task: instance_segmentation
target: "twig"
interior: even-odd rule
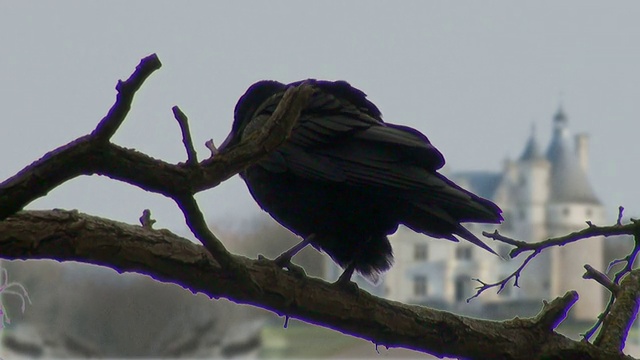
[[[632,222],[624,225],[602,226],[596,226],[592,224],[582,230],[571,233],[567,235],[548,239],[538,242],[525,242],[508,238],[500,234],[497,230],[493,233],[483,232],[483,236],[515,246],[516,248],[510,252],[510,257],[514,258],[523,252],[527,251],[540,250],[555,246],[561,246],[587,238],[602,236],[607,237],[621,235],[632,235],[640,226],[640,222],[637,224]]]
[[[485,237],[514,246],[508,255],[513,258],[526,251],[532,251],[519,268],[507,277],[495,283],[486,283],[478,279],[474,279],[482,285],[477,288],[476,294],[469,298],[468,301],[478,296],[484,291],[494,287],[499,287],[498,292],[502,291],[510,279],[515,278],[514,286],[518,287],[518,281],[521,273],[530,260],[543,250],[550,247],[557,246],[563,246],[567,244],[587,238],[599,236],[611,236],[629,234],[633,234],[640,229],[640,222],[633,222],[629,224],[599,227],[587,221],[587,228],[559,237],[547,239],[543,241],[531,243],[515,239],[502,235],[496,230],[492,233],[486,232],[482,232]],[[627,261],[626,272],[630,270],[637,254],[640,249],[636,248],[633,253],[628,256],[633,258],[630,263],[626,257],[623,261]],[[617,276],[617,280],[613,280],[616,285],[623,274]]]
[[[186,150],[187,154],[187,159],[186,164],[192,166],[197,165],[198,161],[197,158],[197,154],[193,144],[189,128],[188,119],[186,115],[180,110],[178,106],[174,106],[172,109],[175,118],[179,124],[182,135],[182,140]]]
[[[611,226],[599,227],[590,222],[587,222],[587,228],[559,237],[547,239],[543,241],[531,243],[507,237],[501,234],[496,230],[492,233],[486,232],[482,232],[485,237],[514,246],[508,255],[513,259],[522,253],[528,251],[532,251],[519,267],[511,274],[505,278],[495,283],[486,283],[478,279],[473,279],[481,284],[477,289],[476,294],[469,298],[468,301],[478,296],[483,292],[494,287],[499,287],[498,292],[502,291],[509,281],[514,277],[514,286],[518,287],[518,281],[521,273],[527,264],[544,249],[555,246],[562,246],[582,239],[599,236],[605,236],[605,237],[618,235],[633,234],[640,232],[640,222],[632,222],[626,225],[618,224]],[[626,261],[627,264],[623,270],[617,274],[613,282],[617,285],[621,277],[630,271],[640,248],[636,246],[631,254],[621,261]],[[620,217],[624,207],[618,208]]]
[[[126,81],[119,81],[116,87],[117,93],[116,101],[107,114],[99,123],[92,133],[92,137],[100,141],[105,142],[109,141],[123,122],[131,107],[134,95],[144,82],[155,70],[159,69],[162,65],[156,54],[151,54],[141,60],[133,74]]]
[[[608,278],[607,275],[597,270],[587,263],[584,267],[586,271],[583,275],[583,279],[593,279],[606,288],[615,296],[619,290],[619,286]]]
[[[625,257],[623,261],[626,263],[624,267],[614,275],[613,281],[617,284],[619,284],[621,279],[627,274],[630,273],[633,268],[633,266],[640,251],[640,240],[638,235],[636,234],[634,237],[635,244],[634,247],[629,255]]]
[[[511,245],[515,247],[509,254],[510,258],[514,258],[522,252],[529,250],[534,250],[537,248],[536,243],[530,243],[523,241],[513,239],[505,236],[499,233],[497,229],[493,233],[483,232],[483,236]]]
[[[207,147],[210,151],[210,158],[212,158],[218,154],[219,152],[218,148],[215,145],[213,139],[210,139],[205,142],[205,147]]]
[[[156,220],[151,218],[151,211],[148,209],[144,209],[142,215],[139,219],[140,222],[143,228],[148,229],[152,229],[154,224],[156,223]]]
[[[591,338],[601,326],[605,318],[610,312],[612,306],[615,300],[614,294],[610,294],[610,296],[606,306],[602,313],[599,314],[596,321],[585,333],[581,334],[583,341],[588,342]]]
[[[618,215],[616,223],[617,226],[622,226],[622,220],[623,216],[624,208],[623,206],[619,206],[618,213]]]
[[[475,294],[466,300],[468,302],[477,297],[483,292],[491,288],[499,287],[497,292],[500,293],[505,287],[512,278],[514,279],[513,287],[519,287],[519,283],[518,283],[521,273],[528,263],[530,261],[539,254],[540,250],[536,250],[527,257],[520,266],[515,271],[505,278],[497,282],[493,283],[486,283],[481,280],[477,278],[471,279],[478,282],[482,285],[475,288],[478,290]]]

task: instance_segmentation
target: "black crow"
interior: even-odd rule
[[[460,222],[498,223],[502,220],[501,211],[495,204],[462,188],[437,172],[445,163],[443,156],[422,133],[410,127],[383,122],[379,109],[367,99],[365,94],[344,81],[307,80],[315,87],[315,91],[302,113],[288,140],[262,160],[240,173],[255,201],[279,223],[304,239],[301,243],[283,254],[276,261],[286,267],[293,255],[308,244],[326,253],[345,270],[338,282],[348,282],[355,271],[375,281],[379,273],[389,269],[393,261],[392,249],[387,236],[395,232],[399,224],[432,237],[458,241],[459,236],[492,253],[492,249],[462,226]],[[239,100],[235,108],[232,130],[222,147],[232,146],[264,123],[274,111],[287,88],[301,83],[284,84],[274,81],[261,81],[252,85]]]

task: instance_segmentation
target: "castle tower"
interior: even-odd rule
[[[542,153],[536,139],[535,128],[533,130],[521,156],[517,162],[517,179],[514,185],[515,194],[513,220],[513,232],[516,238],[528,241],[539,241],[547,237],[547,213],[546,209],[550,190],[549,181],[551,174],[551,164]],[[550,267],[551,255],[543,252],[537,256],[535,260],[530,263],[527,270],[523,273],[520,282],[522,291],[515,292],[521,298],[525,298],[545,296],[549,296],[550,290]]]
[[[517,235],[521,238],[526,239],[540,239],[546,236],[545,226],[546,220],[546,213],[545,208],[549,198],[549,181],[551,166],[549,162],[542,154],[538,145],[534,129],[524,150],[518,162],[517,195],[515,201],[517,212],[515,221],[519,230]]]
[[[600,225],[605,221],[603,208],[599,200],[595,195],[588,181],[585,171],[588,160],[587,156],[586,141],[577,144],[574,152],[568,127],[568,120],[561,106],[553,118],[554,129],[551,142],[547,150],[546,157],[551,165],[549,201],[546,207],[547,219],[547,229],[549,237],[565,235],[585,227],[585,221],[589,220]],[[550,249],[551,257],[551,297],[563,295],[567,290],[576,289],[581,298],[570,313],[576,319],[594,319],[602,310],[604,305],[603,288],[594,281],[582,279],[585,264],[589,264],[597,269],[604,270],[604,247],[602,238],[581,241],[579,243]]]

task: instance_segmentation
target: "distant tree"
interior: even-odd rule
[[[175,107],[174,114],[180,125],[187,154],[186,163],[171,164],[114,144],[110,140],[125,119],[135,93],[147,77],[162,65],[153,54],[143,60],[129,79],[118,83],[116,102],[92,132],[48,153],[0,185],[0,257],[7,259],[54,259],[60,261],[79,261],[110,267],[120,272],[136,272],[148,275],[159,281],[176,283],[193,292],[200,292],[215,298],[223,297],[238,303],[248,304],[311,323],[332,328],[389,347],[403,347],[442,356],[482,359],[629,359],[621,351],[636,313],[640,288],[640,270],[632,268],[639,248],[635,247],[621,262],[623,267],[611,280],[598,269],[587,267],[586,277],[596,280],[612,292],[609,304],[583,341],[574,341],[553,331],[579,296],[574,291],[544,304],[537,317],[499,322],[475,319],[418,306],[401,304],[372,296],[364,291],[339,287],[294,271],[285,271],[267,259],[254,260],[231,253],[209,229],[194,197],[197,192],[214,187],[256,161],[282,143],[287,137],[313,90],[313,86],[305,83],[289,89],[271,117],[262,128],[239,144],[199,163],[191,140],[186,117]],[[104,175],[171,198],[183,212],[187,225],[203,246],[194,244],[166,230],[153,230],[153,221],[148,210],[141,218],[142,226],[135,226],[71,211],[23,211],[24,206],[74,177],[90,174]],[[558,246],[593,236],[626,234],[636,236],[640,231],[640,222],[621,224],[622,210],[617,224],[605,228],[590,224],[582,231],[537,243],[529,243],[504,237],[498,233],[486,235],[514,247],[509,256],[529,253],[521,267],[508,278],[494,284],[481,284],[479,291],[503,287],[509,279],[518,277],[527,262],[547,247]],[[151,321],[140,326],[154,327],[157,322]],[[168,309],[166,302],[156,305]],[[103,293],[106,302],[111,294]],[[591,340],[598,328],[597,338]]]
[[[70,357],[99,357],[103,358],[166,357],[217,357],[241,345],[242,351],[232,350],[238,353],[249,353],[258,349],[260,319],[264,317],[264,311],[237,306],[225,301],[212,302],[205,294],[194,295],[173,284],[160,283],[148,277],[137,274],[118,274],[113,271],[84,264],[62,264],[49,261],[32,262],[4,262],[5,266],[15,282],[24,284],[33,300],[28,312],[20,313],[18,298],[8,296],[4,299],[6,310],[11,313],[11,321],[21,329],[26,325],[34,335],[43,338],[41,342],[27,336],[21,331],[8,333],[3,338],[5,349],[24,356],[35,355],[41,352],[41,356]],[[37,353],[30,353],[24,349],[29,349]]]

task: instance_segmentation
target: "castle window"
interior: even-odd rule
[[[456,246],[455,257],[459,260],[470,260],[472,257],[472,248],[468,246]]]
[[[414,247],[414,260],[419,261],[426,261],[428,257],[428,251],[427,244],[416,244]]]
[[[470,293],[471,287],[470,280],[468,276],[461,275],[455,278],[455,300],[458,302],[466,301],[466,299],[470,297]]]
[[[518,214],[520,220],[524,220],[526,217],[526,213],[524,209],[519,209]]]
[[[417,275],[419,276],[415,276],[413,280],[414,284],[414,295],[417,297],[423,297],[427,295],[427,277],[422,275]]]

